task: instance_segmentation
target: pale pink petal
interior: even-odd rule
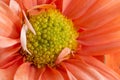
[[[64,80],[64,79],[61,74],[60,72],[53,68],[47,67],[42,76],[42,79],[45,80],[54,80],[52,79],[57,80]]]
[[[26,24],[24,24],[21,30],[20,41],[21,41],[21,45],[23,49],[24,50],[28,52],[30,54],[32,54],[28,51],[27,46],[27,42],[26,35],[28,28]]]
[[[34,78],[35,78],[35,73],[38,74],[36,73],[36,68],[35,68],[31,65],[31,63],[28,63],[28,62],[24,63],[17,70],[14,77],[14,80],[35,80]],[[36,80],[37,80],[37,79]]]
[[[20,41],[19,39],[14,39],[1,36],[0,37],[0,48],[4,48],[12,46],[17,44],[21,42]]]
[[[90,7],[97,1],[95,0],[75,0],[77,1],[71,0],[63,0],[63,10],[62,11],[64,15],[71,19],[73,19],[77,18],[81,16],[89,9],[90,9]]]
[[[18,16],[21,11],[19,4],[14,0],[10,0],[10,5],[9,6],[13,12],[17,14]]]
[[[23,10],[23,14],[25,18],[25,23],[27,26],[27,28],[31,30],[34,34],[35,36],[36,33],[34,29],[28,19],[24,11]]]
[[[14,74],[21,63],[22,63],[20,59],[19,61],[15,62],[14,64],[9,67],[4,69],[0,69],[0,79],[3,80],[13,80]]]
[[[68,56],[71,52],[72,51],[68,48],[64,48],[59,55],[56,61],[56,64],[58,64],[64,60],[68,59],[67,54]]]

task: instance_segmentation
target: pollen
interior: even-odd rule
[[[77,43],[76,39],[78,36],[78,34],[71,20],[68,19],[59,12],[58,10],[54,9],[47,9],[36,15],[33,15],[29,17],[29,20],[33,27],[36,32],[36,35],[34,35],[29,29],[27,32],[27,47],[31,54],[24,54],[26,58],[25,57],[26,61],[32,62],[33,64],[34,65],[38,67],[38,68],[41,67],[48,65],[52,66],[60,53],[65,47],[69,48],[73,51],[75,51],[76,47],[77,47]]]

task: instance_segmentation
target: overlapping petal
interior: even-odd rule
[[[68,74],[69,80],[87,80],[85,79],[90,80],[105,80],[109,79],[114,80],[119,80],[119,75],[118,75],[113,71],[107,67],[105,65],[94,58],[90,57],[83,56],[79,57],[79,59],[71,59],[67,61],[63,62],[61,66],[66,70],[66,71],[67,76]],[[63,76],[65,74],[64,72]]]
[[[94,58],[90,55],[95,55],[99,56],[101,55],[120,52],[120,35],[120,23],[119,25],[120,19],[120,10],[119,12],[120,4],[120,0],[75,0],[77,1],[71,0],[60,0],[62,1],[56,0],[30,0],[28,3],[28,0],[16,0],[19,4],[22,10],[21,10],[28,25],[30,25],[29,23],[25,12],[34,6],[44,4],[48,4],[50,3],[56,5],[56,8],[60,10],[65,16],[73,21],[75,27],[79,30],[80,34],[79,38],[78,36],[78,41],[81,46],[78,52],[76,52],[80,54],[79,55],[73,54],[69,57],[66,58],[65,55],[70,53],[70,50],[64,51],[65,54],[61,54],[58,58],[58,61],[54,67],[47,66],[43,68],[35,68],[35,66],[31,65],[31,63],[22,61],[25,60],[20,56],[19,51],[21,46],[19,42],[21,27],[22,22],[19,14],[19,10],[16,9],[14,10],[9,9],[16,5],[11,5],[15,2],[14,1],[10,3],[11,6],[6,5],[9,3],[7,0],[3,0],[5,1],[0,1],[0,32],[0,39],[3,43],[0,43],[0,78],[4,80],[35,80],[87,80],[109,80],[107,79],[115,80],[119,80],[120,78],[116,73]],[[111,58],[112,54],[106,56],[106,60],[107,64],[108,65],[116,70],[118,70],[119,62],[118,63],[119,57],[115,59],[115,55]],[[29,28],[34,32],[32,33],[35,33],[33,29]],[[114,58],[116,62],[112,62]],[[18,6],[16,2],[14,3]],[[7,31],[8,33],[5,32]],[[84,56],[79,56],[82,55]],[[6,72],[9,71],[11,72]]]
[[[34,79],[36,74],[36,69],[34,67],[31,66],[31,63],[24,63],[18,69],[16,72],[14,77],[14,80],[36,80]],[[37,79],[36,79],[37,80]]]
[[[0,69],[0,79],[3,80],[13,80],[14,75],[18,67],[21,65],[22,61],[23,60],[18,60],[20,61],[14,62],[14,64],[9,67],[4,69]]]
[[[1,1],[0,2],[0,13],[4,15],[6,17],[12,21],[12,24],[14,24],[14,26],[10,26],[14,29],[17,29],[13,31],[17,31],[16,30],[18,31],[19,34],[21,26],[21,21],[18,15],[15,14],[6,4]],[[9,13],[8,14],[8,12],[9,12]],[[2,21],[3,21],[3,20],[2,19]]]
[[[80,32],[80,35],[78,39],[81,45],[82,45],[82,49],[81,54],[84,55],[102,55],[108,53],[112,53],[119,52],[120,43],[119,42],[120,38],[119,34],[120,36],[120,23],[119,25],[120,19],[120,10],[119,12],[120,4],[120,0],[115,0],[117,1],[111,0],[106,0],[104,1],[100,0],[95,3],[97,4],[95,4],[82,16],[81,16],[77,19],[73,20],[74,24],[75,24],[76,28],[84,30]]]
[[[114,70],[118,73],[120,74],[120,54],[118,53],[114,53],[112,54],[107,54],[105,57],[105,64]]]

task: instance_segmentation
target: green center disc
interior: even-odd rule
[[[72,21],[63,16],[60,12],[55,9],[47,9],[49,10],[42,11],[40,14],[31,16],[30,15],[29,20],[31,23],[36,32],[36,35],[34,35],[29,29],[27,32],[27,47],[29,51],[30,51],[32,55],[26,54],[25,53],[26,60],[31,62],[36,66],[39,68],[40,67],[47,65],[54,65],[54,63],[59,54],[62,50],[62,49],[66,48],[66,47],[71,49],[73,51],[75,50],[77,46],[77,42],[76,39],[78,36],[78,34],[74,28],[73,25]]]

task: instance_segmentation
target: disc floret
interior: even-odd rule
[[[67,47],[74,51],[75,50],[77,46],[77,42],[76,39],[78,35],[71,20],[68,19],[64,16],[58,11],[55,9],[48,9],[46,10],[42,10],[40,14],[34,15],[29,17],[29,20],[33,27],[36,33],[36,35],[34,35],[29,29],[27,32],[27,47],[31,55],[27,54],[25,54],[26,60],[32,62],[35,66],[40,67],[47,65],[54,65],[54,63],[59,54],[62,50],[63,49]]]

